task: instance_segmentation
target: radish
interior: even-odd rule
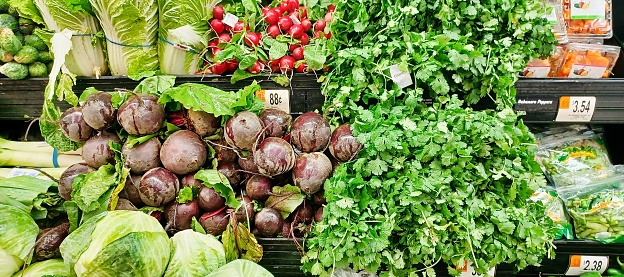
[[[325,34],[325,36],[327,39],[331,39],[332,35],[332,34],[333,33],[329,32]]]
[[[300,39],[301,43],[302,46],[308,45],[309,41],[309,37],[308,34],[304,33],[304,35],[303,33]]]
[[[225,63],[221,63],[213,64],[212,69],[211,67],[212,73],[213,73],[217,75],[223,75],[228,69],[228,67],[226,63],[224,62]]]
[[[307,8],[304,6],[299,6],[298,11],[299,9],[299,13],[300,13],[302,18],[307,18]]]
[[[304,58],[304,51],[303,47],[297,47],[292,51],[292,55],[295,60],[303,60]]]
[[[290,4],[289,6],[288,1],[283,1],[280,6],[280,8],[282,12],[286,12],[290,11]]]
[[[280,28],[276,25],[270,25],[267,30],[267,33],[270,37],[275,38],[281,34]]]
[[[295,24],[293,25],[292,25],[289,31],[289,33],[293,38],[298,39],[300,38],[305,31],[301,24]]]
[[[221,34],[225,29],[225,26],[223,22],[219,19],[212,19],[210,22],[211,27],[217,34]]]
[[[279,72],[279,59],[277,60],[271,60],[267,62],[267,64],[270,68],[272,72]]]
[[[274,10],[271,10],[266,13],[265,18],[266,22],[270,25],[277,25],[280,18],[280,14]]]
[[[293,44],[289,45],[289,52],[293,53],[296,48],[300,47],[300,45],[298,44]]]
[[[285,16],[284,16],[280,18],[278,22],[278,25],[282,31],[287,31],[291,28],[293,24],[291,19],[289,17]]]
[[[258,74],[262,72],[264,66],[263,65],[260,61],[256,61],[253,65],[253,66],[247,69],[247,71],[253,74]]]
[[[282,71],[286,71],[290,70],[294,68],[295,59],[291,56],[285,56],[280,59],[280,61],[279,66]]]
[[[223,6],[218,6],[220,5],[213,7],[213,18],[217,19],[222,20],[224,16],[224,10]]]
[[[230,35],[226,33],[223,33],[218,36],[219,40],[219,43],[227,43],[231,42],[231,37]]]
[[[303,62],[299,64],[300,65],[295,68],[296,72],[303,73],[305,72],[307,68],[307,64],[304,62]]]
[[[309,112],[303,114],[293,121],[291,128],[291,142],[296,148],[302,152],[310,153],[313,152],[324,151],[328,146],[331,134],[331,130],[328,122],[320,114],[313,112]]]
[[[312,28],[312,24],[310,20],[309,19],[305,19],[301,21],[301,25],[306,33],[308,31]]]
[[[314,37],[315,39],[319,39],[324,37],[324,35],[322,31],[314,31]]]
[[[245,27],[248,31],[249,29],[248,25],[247,28],[246,27],[244,23],[245,22],[239,21],[238,21],[233,28],[233,32],[235,33],[239,33],[243,31],[245,29]]]
[[[277,176],[285,173],[291,170],[295,163],[295,154],[291,145],[286,141],[280,138],[270,137],[265,139],[258,145],[254,151],[253,156],[259,172],[260,174],[271,177]]]
[[[235,59],[232,59],[232,60],[226,62],[227,68],[228,71],[233,72],[237,70],[239,66],[239,62]]]
[[[279,7],[277,7],[273,9],[278,15],[278,21],[280,16],[281,18],[281,15],[286,11],[284,11]]]
[[[257,34],[252,32],[248,32],[245,38],[245,43],[249,46],[251,47],[256,46],[260,43],[260,36]]]
[[[287,2],[289,9],[289,10],[294,11],[298,9],[299,7],[299,1],[297,0],[288,0]]]
[[[331,4],[329,5],[328,6],[328,12],[332,12],[332,14],[335,10],[335,5]]]
[[[324,183],[330,176],[333,168],[331,162],[327,156],[319,152],[313,153],[302,153],[296,160],[296,162],[292,172],[293,181],[296,186],[300,187],[303,192],[308,195],[312,195],[321,190]]]
[[[333,18],[333,12],[328,12],[325,16],[325,21],[327,22],[331,22]]]
[[[326,26],[326,21],[325,21],[321,19],[314,23],[314,31],[324,31],[324,30]]]

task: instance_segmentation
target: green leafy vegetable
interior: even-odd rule
[[[272,188],[273,194],[267,199],[264,206],[278,210],[282,214],[283,218],[286,218],[303,203],[304,196],[301,192],[300,188],[295,186],[289,185],[281,187],[276,186]]]
[[[16,273],[14,276],[25,277],[44,277],[48,276],[53,277],[69,277],[70,275],[69,271],[65,265],[62,259],[51,259],[49,260],[43,261],[32,264],[23,270]]]
[[[257,263],[262,259],[263,253],[263,249],[261,245],[259,245],[255,237],[244,224],[235,222],[235,217],[233,216],[222,236],[222,240],[225,251],[226,259],[229,262],[240,258]]]
[[[72,199],[83,212],[90,212],[96,210],[107,200],[106,193],[108,191],[116,184],[118,175],[113,165],[108,164],[101,167],[97,170],[87,174],[82,178],[75,181],[72,187],[72,194],[71,192]]]
[[[223,197],[225,198],[227,207],[236,208],[240,207],[241,203],[237,200],[234,192],[226,176],[214,169],[204,169],[197,172],[194,176],[195,179],[202,181],[205,186],[212,188]]]
[[[235,260],[223,266],[217,270],[210,274],[205,277],[218,277],[222,276],[243,277],[273,277],[273,274],[256,263],[248,260],[238,259],[240,260]]]
[[[0,273],[4,276],[9,276],[18,271],[25,262],[30,262],[31,251],[34,248],[39,229],[37,225],[27,212],[15,207],[0,204],[0,263],[3,267],[0,267]]]
[[[0,195],[4,195],[11,199],[20,203],[24,206],[18,207],[31,214],[32,218],[36,220],[43,219],[56,215],[63,210],[62,206],[63,202],[58,193],[58,186],[55,182],[48,180],[44,180],[28,176],[19,176],[0,180]],[[5,203],[0,197],[0,203],[10,205],[9,203]]]
[[[171,255],[171,259],[163,277],[205,276],[221,267],[226,264],[225,250],[222,244],[212,235],[199,233],[192,230],[185,230],[175,234],[171,239],[173,247],[173,251]]]
[[[176,198],[176,202],[181,203],[185,203],[189,202],[193,200],[195,196],[195,194],[192,187],[185,187],[180,190],[177,197]]]

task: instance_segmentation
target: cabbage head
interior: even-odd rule
[[[251,261],[242,259],[237,259],[223,266],[222,267],[206,276],[207,277],[225,277],[223,276],[232,277],[274,277],[270,272],[261,266]]]
[[[12,276],[15,277],[39,277],[44,276],[65,277],[69,277],[70,275],[69,271],[64,263],[62,259],[53,259],[35,263],[29,266],[25,269]]]
[[[4,205],[0,204],[0,277],[11,276],[21,268],[24,262],[28,261],[35,244],[39,230],[38,226],[28,213],[22,210],[12,206]]]
[[[220,267],[226,264],[225,251],[223,246],[214,236],[207,234],[202,234],[189,229],[176,233],[171,239],[173,243],[173,250],[168,268],[165,273],[164,277],[195,277],[193,276],[203,277]]]
[[[62,256],[71,273],[79,277],[83,276],[96,277],[105,276],[126,277],[151,277],[163,275],[169,261],[171,250],[171,243],[165,231],[156,219],[139,211],[129,211],[121,210],[101,213],[89,219],[67,237],[60,246]]]

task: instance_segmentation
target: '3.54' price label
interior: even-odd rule
[[[478,274],[471,264],[470,261],[466,261],[463,267],[461,267],[457,266],[457,269],[461,271],[460,277],[481,277],[486,275],[484,275]],[[487,273],[488,276],[495,276],[495,268],[491,268]]]
[[[590,256],[572,255],[570,258],[570,262],[569,267],[565,275],[570,276],[579,276],[584,273],[591,272],[598,272],[602,274],[608,267],[609,260],[607,256]]]
[[[559,107],[556,119],[557,122],[587,122],[591,121],[595,110],[596,101],[596,97],[584,97],[566,96],[562,96],[559,101]]]
[[[280,109],[290,114],[290,90],[260,90],[256,92],[256,96],[263,101],[266,108],[271,107]]]

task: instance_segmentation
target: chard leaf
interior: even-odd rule
[[[118,178],[118,175],[113,165],[108,164],[101,167],[97,170],[89,173],[80,178],[76,178],[72,186],[72,194],[71,192],[72,199],[83,212],[91,212],[97,210],[106,199],[110,198],[110,194],[113,194],[111,188],[115,185]],[[107,204],[105,208],[109,208]]]
[[[78,101],[81,103],[85,101],[89,96],[95,93],[97,93],[100,91],[93,87],[88,87],[81,93]]]
[[[177,198],[176,196],[176,201],[179,203],[183,204],[192,201],[194,198],[194,192],[192,187],[185,187],[179,191]]]
[[[256,263],[260,261],[263,255],[263,248],[257,241],[255,237],[241,222],[234,226],[235,221],[233,218],[228,225],[225,232],[222,235],[222,240],[226,255],[227,263],[240,258],[248,260]]]
[[[272,190],[273,194],[267,199],[265,203],[265,207],[272,208],[278,210],[282,214],[283,218],[286,218],[302,204],[304,199],[304,195],[301,192],[300,188],[295,186],[289,185],[281,187],[273,187]]]
[[[139,93],[150,94],[158,96],[168,89],[172,88],[175,84],[176,77],[174,76],[160,75],[162,76],[154,76],[146,78],[139,83],[133,91],[135,93]]]
[[[178,102],[188,109],[192,109],[196,111],[202,111],[213,114],[216,116],[228,115],[232,115],[235,113],[232,108],[236,102],[236,94],[228,92],[201,84],[187,83],[168,90],[163,93],[158,102],[165,105],[172,101]]]
[[[230,81],[233,84],[237,82],[245,79],[250,78],[261,75],[259,74],[253,74],[247,71],[248,70],[237,69],[233,74]]]

